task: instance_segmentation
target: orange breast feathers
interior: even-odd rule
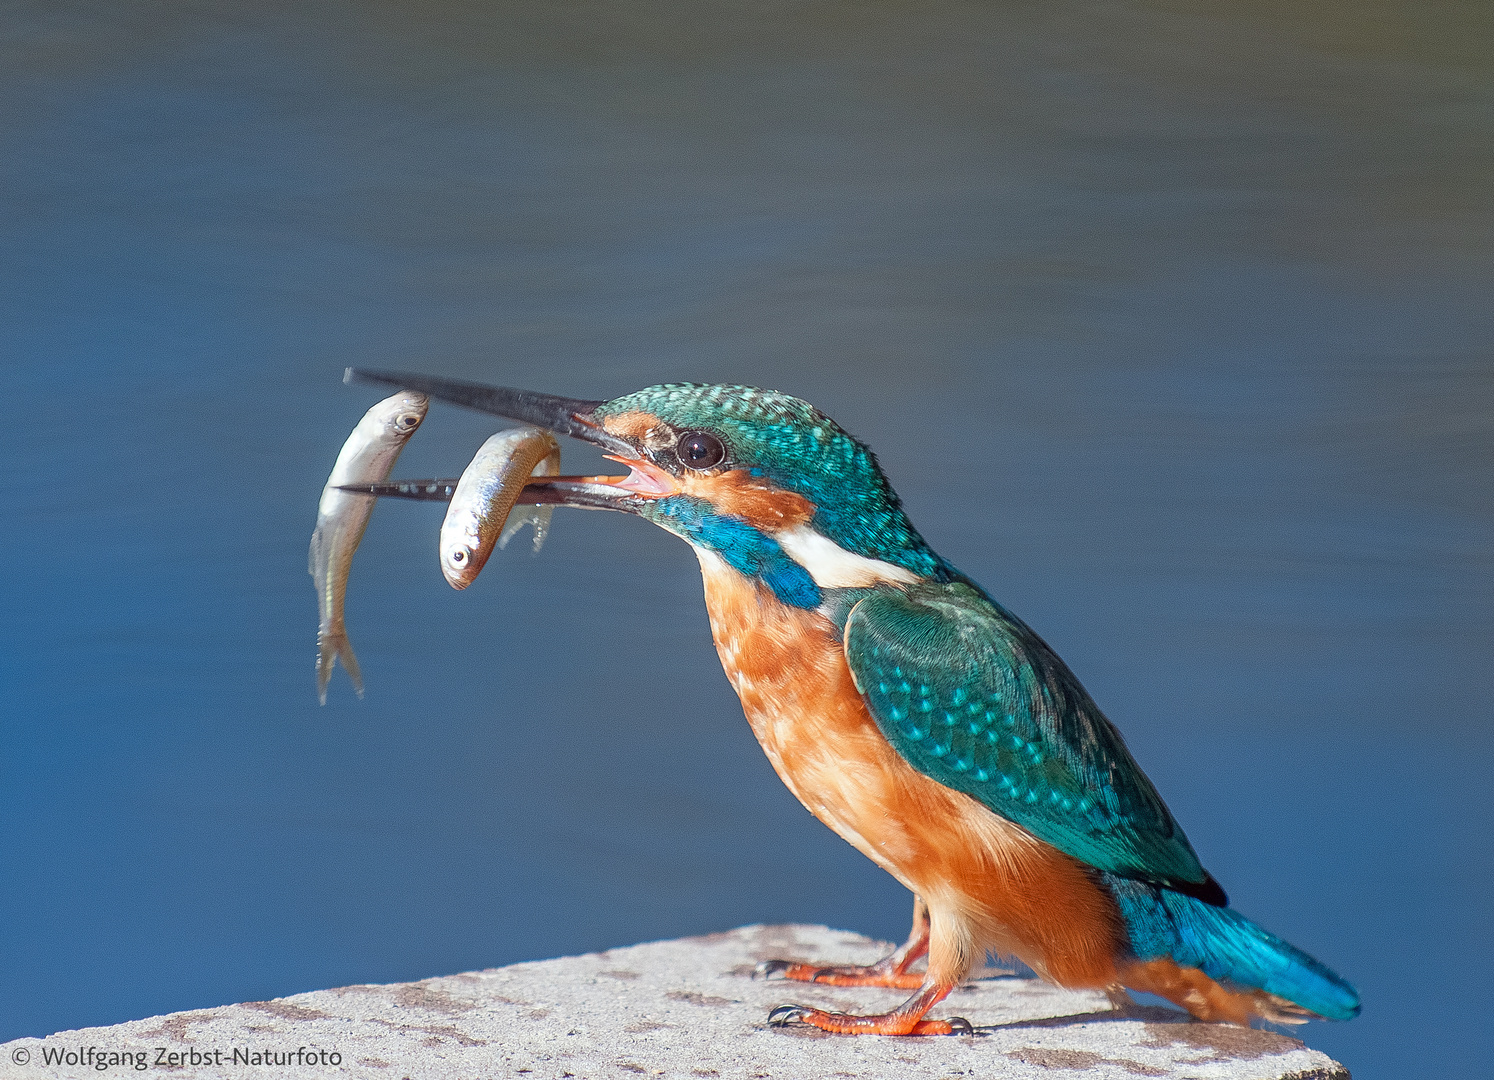
[[[1115,904],[1083,864],[1051,847],[962,793],[949,789],[913,769],[883,737],[858,694],[832,624],[821,614],[781,604],[769,590],[735,572],[712,552],[698,550],[715,645],[753,730],[782,781],[814,815],[929,903],[931,922],[930,972],[959,980],[990,951],[1016,956],[1055,983],[1072,987],[1104,987],[1116,983],[1123,936]]]

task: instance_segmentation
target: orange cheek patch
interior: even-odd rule
[[[695,474],[686,469],[678,481],[683,493],[707,500],[721,513],[739,517],[760,530],[771,532],[809,523],[816,505],[799,494],[779,488],[766,479],[752,476],[749,470],[736,469],[720,474]]]
[[[721,513],[738,517],[762,531],[775,531],[809,523],[815,511],[815,504],[798,494],[778,487],[766,479],[754,476],[746,469],[700,473],[683,467],[673,481],[681,493],[708,501]],[[651,450],[658,450],[674,438],[674,432],[656,416],[643,411],[635,410],[607,417],[602,423],[603,430]]]
[[[605,418],[601,425],[605,431],[617,436],[634,441],[641,445],[647,445],[650,432],[661,429],[662,425],[658,417],[642,411],[634,410]]]

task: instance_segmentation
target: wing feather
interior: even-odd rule
[[[873,589],[853,606],[844,627],[844,649],[857,687],[886,738],[911,765],[936,781],[967,794],[1061,850],[1101,870],[1163,884],[1219,904],[1226,902],[1222,891],[1205,872],[1184,833],[1111,724],[1063,662],[1030,628],[971,586],[959,581]]]

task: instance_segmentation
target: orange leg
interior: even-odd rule
[[[770,960],[758,965],[756,975],[765,978],[780,977],[787,980],[811,982],[839,986],[874,986],[913,990],[924,986],[924,976],[907,972],[910,966],[929,952],[930,922],[927,907],[921,897],[915,896],[913,924],[908,938],[904,945],[877,963],[869,966],[821,966],[782,960]]]
[[[769,1014],[768,1021],[771,1026],[783,1026],[795,1022],[809,1024],[828,1032],[840,1034],[876,1034],[897,1036],[967,1034],[974,1030],[967,1020],[957,1017],[941,1020],[923,1020],[928,1010],[949,994],[956,983],[929,983],[897,1009],[883,1014],[862,1016],[834,1013],[799,1005],[786,1005],[776,1008]]]

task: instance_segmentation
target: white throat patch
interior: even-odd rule
[[[773,534],[774,538],[791,558],[808,572],[820,588],[846,588],[867,587],[882,583],[907,585],[918,582],[917,575],[906,569],[884,561],[864,557],[847,551],[807,526],[802,525]]]

